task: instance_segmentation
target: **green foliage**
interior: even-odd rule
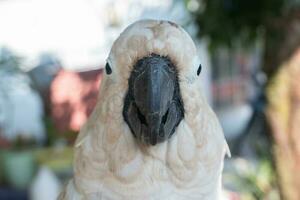
[[[211,47],[224,46],[232,47],[237,40],[247,45],[252,43],[257,37],[262,35],[270,22],[274,19],[278,18],[283,15],[284,10],[286,6],[287,1],[283,0],[198,0],[199,4],[199,8],[191,13],[194,18],[199,29],[198,36],[201,37],[207,36],[210,40]],[[189,0],[189,2],[194,0]]]
[[[260,158],[254,162],[253,160],[248,160],[240,158],[233,160],[227,162],[234,163],[232,168],[229,170],[225,168],[224,180],[230,183],[228,187],[237,192],[240,196],[242,200],[258,199],[275,200],[279,200],[279,192],[277,184],[275,169],[273,164],[270,158]]]
[[[36,147],[37,145],[35,140],[34,139],[34,138],[24,136],[23,134],[19,135],[18,135],[16,139],[12,142],[12,149],[10,150],[18,151],[22,151],[31,149]]]
[[[73,144],[75,141],[78,134],[77,132],[71,130],[62,132],[58,130],[57,129],[54,125],[52,118],[49,116],[45,118],[44,117],[45,128],[46,126],[47,138],[47,145],[51,145],[50,146],[54,145],[57,141],[62,140],[66,140],[68,143]]]

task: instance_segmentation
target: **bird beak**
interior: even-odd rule
[[[126,95],[123,113],[125,120],[129,126],[135,137],[145,143],[153,145],[167,140],[174,132],[176,127],[183,117],[183,108],[180,95],[177,76],[175,67],[172,64],[168,58],[155,55],[144,58],[138,61],[133,70],[129,79],[129,87],[127,95]]]

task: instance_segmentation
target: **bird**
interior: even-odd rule
[[[221,199],[222,187],[221,180],[225,155],[231,155],[218,119],[201,92],[201,82],[198,77],[202,67],[199,63],[199,58],[195,44],[187,32],[180,26],[173,22],[165,20],[138,20],[127,27],[119,36],[113,44],[105,66],[105,72],[99,91],[98,101],[90,117],[81,129],[74,146],[74,175],[66,185],[58,199],[63,200],[75,200],[79,199],[90,200],[98,199],[103,200],[156,200],[161,199],[168,200],[184,200],[191,199],[216,200]]]

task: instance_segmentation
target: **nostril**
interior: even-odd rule
[[[167,120],[169,111],[169,109],[168,109],[164,116],[162,118],[162,123],[165,124]]]
[[[140,111],[138,107],[137,108],[138,117],[141,123],[147,126],[148,126],[148,124],[145,117]]]

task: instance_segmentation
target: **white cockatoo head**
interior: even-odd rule
[[[221,186],[220,182],[223,161],[227,146],[222,130],[215,115],[202,95],[198,76],[201,69],[195,46],[191,38],[180,26],[168,21],[143,20],[134,23],[124,30],[114,43],[107,60],[106,73],[102,81],[97,104],[87,123],[83,126],[76,141],[75,149],[74,168],[75,176],[71,185],[83,196],[98,195],[105,196],[109,199],[151,199],[165,199],[166,195],[173,199],[181,199],[183,198],[173,198],[169,195],[184,197],[183,199],[216,199],[220,191]]]
[[[184,117],[185,108],[190,102],[182,100],[182,93],[189,92],[183,87],[193,84],[200,72],[201,66],[198,61],[195,46],[189,35],[180,27],[174,23],[169,21],[142,20],[133,24],[126,29],[115,42],[108,57],[106,67],[107,78],[113,84],[123,87],[122,93],[125,92],[124,99],[123,116],[131,131],[134,137],[141,143],[154,145],[166,141],[175,133],[176,128]]]

